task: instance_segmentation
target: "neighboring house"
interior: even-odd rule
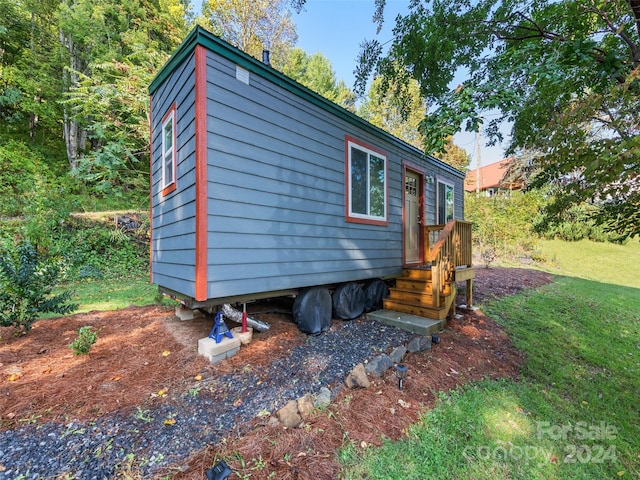
[[[463,219],[463,173],[396,138],[199,27],[195,28],[155,77],[149,89],[151,97],[151,279],[162,291],[178,298],[191,308],[211,306],[295,293],[305,287],[401,276],[404,267],[421,265],[432,256],[426,250],[428,231],[423,227]]]
[[[468,192],[479,192],[486,196],[490,197],[499,194],[521,189],[523,184],[522,180],[518,178],[511,178],[510,169],[514,164],[513,156],[508,158],[485,166],[478,169],[471,169],[467,171],[464,183],[464,189]]]

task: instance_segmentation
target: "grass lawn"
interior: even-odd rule
[[[361,456],[347,446],[340,453],[344,466],[343,478],[393,479],[454,478],[493,479],[569,479],[640,478],[640,410],[637,396],[640,391],[640,279],[637,274],[640,255],[640,245],[636,241],[624,246],[590,243],[543,242],[546,258],[553,258],[563,276],[543,288],[483,305],[482,310],[502,324],[518,348],[527,355],[519,381],[483,381],[452,392],[442,394],[436,407],[430,411],[409,431],[405,440],[368,450]]]
[[[158,286],[149,283],[149,274],[144,274],[126,278],[106,279],[87,279],[80,281],[70,282],[60,286],[59,290],[71,290],[75,292],[71,301],[79,304],[79,308],[73,313],[78,313],[96,310],[100,311],[120,309],[133,305],[138,306],[152,305],[160,301],[164,304],[172,304],[170,299],[165,298],[161,300],[158,296]]]

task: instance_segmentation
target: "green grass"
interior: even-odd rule
[[[604,283],[629,286],[640,288],[640,279],[638,274],[640,262],[640,241],[632,240],[625,245],[621,245],[610,243],[598,243],[586,240],[575,242],[566,242],[558,240],[541,240],[536,243],[543,257],[549,262],[552,267],[550,271],[564,275],[598,281]]]
[[[634,278],[638,263],[634,261],[640,250],[637,243],[623,247],[585,242],[567,245],[551,242],[544,246],[552,253],[565,276],[557,278],[552,284],[483,306],[483,311],[501,323],[526,358],[519,380],[484,381],[442,394],[435,408],[427,412],[402,441],[387,443],[378,449],[368,449],[361,455],[348,446],[339,453],[344,464],[343,478],[394,479],[450,478],[497,479],[567,479],[640,478],[640,419],[637,394],[640,390],[640,278]]]
[[[79,305],[79,309],[73,313],[78,313],[96,310],[100,311],[120,309],[133,305],[138,306],[152,305],[159,302],[157,286],[149,283],[149,274],[144,274],[128,278],[88,279],[80,281],[70,282],[60,286],[58,290],[71,290],[75,292],[71,300]],[[170,301],[167,299],[162,299],[163,303]]]

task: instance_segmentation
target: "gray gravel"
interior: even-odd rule
[[[381,351],[407,343],[412,335],[401,330],[372,321],[363,320],[342,323],[321,335],[308,338],[307,342],[274,359],[270,366],[257,372],[246,369],[207,380],[206,388],[159,399],[133,412],[116,412],[89,422],[73,421],[67,424],[49,423],[29,425],[17,429],[0,432],[0,464],[5,470],[0,472],[0,479],[33,479],[56,478],[100,479],[113,477],[118,470],[133,465],[145,476],[152,476],[170,465],[178,465],[192,453],[208,445],[215,444],[235,430],[241,433],[244,425],[265,410],[274,413],[288,402],[310,392],[317,393],[322,387],[337,388],[354,366],[377,355]],[[163,424],[167,418],[175,418],[176,424],[169,426]]]

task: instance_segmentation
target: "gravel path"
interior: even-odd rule
[[[292,399],[296,399],[309,392],[316,393],[323,387],[337,388],[353,367],[387,349],[407,343],[412,335],[401,330],[372,321],[342,322],[339,327],[317,337],[309,337],[307,342],[275,358],[269,366],[258,371],[246,368],[238,372],[209,379],[204,388],[161,398],[127,415],[116,412],[85,423],[74,421],[64,425],[56,423],[33,424],[17,429],[0,432],[0,465],[6,469],[0,472],[0,479],[34,479],[53,478],[100,479],[112,477],[118,469],[133,465],[146,477],[166,466],[178,464],[192,453],[210,444],[215,444],[234,430],[242,431],[242,425],[266,410],[273,413]],[[175,419],[173,426],[164,424],[167,419]]]

